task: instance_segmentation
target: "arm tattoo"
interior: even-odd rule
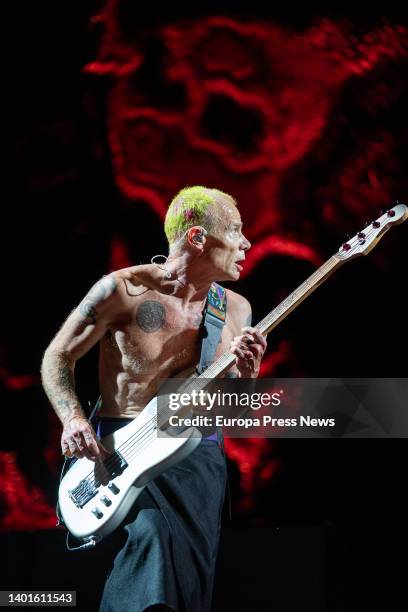
[[[72,371],[67,363],[62,363],[58,369],[58,378],[61,391],[67,391],[69,392],[73,390],[75,385],[74,380],[74,376]]]
[[[57,415],[63,423],[66,420],[75,416],[79,416],[86,418],[83,412],[78,398],[75,392],[75,384],[73,371],[64,355],[57,353],[45,353],[42,364],[41,372],[43,387]]]
[[[165,310],[163,305],[157,301],[149,300],[142,303],[138,308],[136,314],[136,322],[141,329],[147,333],[155,332],[163,326],[165,319]]]
[[[79,311],[83,318],[95,325],[97,314],[95,307],[98,303],[112,295],[116,288],[116,281],[113,273],[104,277],[95,284],[88,293],[79,306]]]
[[[91,302],[90,301],[86,301],[86,297],[81,303],[79,307],[79,309],[80,313],[85,320],[90,320],[94,325],[96,322],[96,311]]]
[[[74,365],[68,354],[62,350],[58,350],[54,348],[46,351],[42,363],[41,372],[43,387],[57,415],[63,423],[74,417],[86,417],[81,407],[79,399],[75,392]],[[95,324],[97,315],[95,307],[113,294],[116,288],[114,272],[102,278],[93,286],[79,306],[78,310],[83,319],[78,327],[84,328],[90,323]],[[79,330],[77,325],[76,332]]]

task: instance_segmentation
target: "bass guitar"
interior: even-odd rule
[[[140,414],[125,426],[102,439],[103,446],[111,453],[105,460],[92,461],[84,458],[74,461],[60,483],[58,501],[63,522],[69,531],[76,537],[84,541],[84,546],[92,546],[114,530],[121,522],[147,483],[192,452],[200,442],[201,436],[197,429],[190,427],[177,436],[168,426],[169,410],[159,410],[157,395],[146,406]],[[408,208],[402,204],[397,204],[342,245],[339,250],[255,326],[265,336],[275,327],[342,264],[358,256],[368,254],[391,226],[401,223],[408,218]],[[190,380],[195,389],[203,389],[208,385],[209,379],[219,377],[231,367],[236,358],[231,352],[226,352],[199,376],[194,374]]]

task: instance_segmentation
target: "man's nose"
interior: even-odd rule
[[[251,248],[251,244],[247,238],[243,235],[242,234],[241,244],[241,248],[246,251],[247,250]]]

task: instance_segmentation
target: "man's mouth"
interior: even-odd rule
[[[242,272],[243,268],[243,267],[240,262],[241,262],[245,261],[242,259],[240,260],[238,260],[234,262],[236,267],[237,267],[240,272]]]

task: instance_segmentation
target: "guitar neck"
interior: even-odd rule
[[[309,277],[274,309],[255,326],[263,335],[267,335],[275,327],[324,281],[334,272],[336,268],[340,266],[343,262],[334,256],[329,259]]]
[[[265,336],[273,329],[291,312],[344,262],[336,256],[332,256],[296,289],[255,326]],[[219,376],[228,370],[235,360],[235,356],[229,352],[225,352],[217,361],[210,365],[200,377],[205,379],[214,378]]]

